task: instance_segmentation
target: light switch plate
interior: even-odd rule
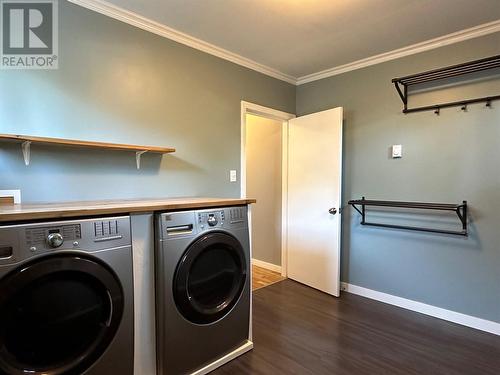
[[[236,182],[237,180],[237,171],[235,170],[230,170],[230,182]]]
[[[393,145],[392,148],[392,158],[402,158],[402,145]]]

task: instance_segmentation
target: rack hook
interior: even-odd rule
[[[488,99],[486,102],[485,107],[486,105],[486,107],[491,109],[492,108],[491,104],[491,100]]]
[[[435,114],[439,116],[440,114],[440,109],[441,108],[437,107],[434,112]]]
[[[461,108],[461,109],[463,112],[467,112],[467,104],[464,104]]]

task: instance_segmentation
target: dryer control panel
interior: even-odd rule
[[[159,233],[161,233],[160,239],[165,238],[170,238],[189,237],[194,236],[205,231],[218,229],[223,230],[229,230],[248,226],[247,211],[247,206],[234,206],[215,209],[209,209],[193,211],[189,211],[169,212],[158,215],[160,219]]]
[[[213,211],[209,210],[199,211],[196,214],[199,227],[202,230],[210,229],[218,227],[246,225],[247,221],[247,207],[230,207],[222,209]]]
[[[222,211],[208,212],[199,212],[197,213],[198,221],[200,228],[204,228],[205,226],[210,227],[224,226],[225,216],[225,214],[223,210]]]

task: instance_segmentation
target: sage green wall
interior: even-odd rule
[[[487,109],[481,104],[471,106],[466,114],[455,108],[443,110],[439,117],[429,112],[402,115],[402,104],[391,83],[392,78],[488,56],[500,53],[500,34],[487,36],[448,46],[302,85],[297,88],[297,114],[302,115],[342,105],[345,109],[344,140],[345,156],[343,202],[364,196],[374,199],[430,201],[455,203],[468,199],[470,206],[470,236],[466,238],[442,235],[363,227],[359,226],[359,216],[353,209],[346,209],[343,218],[342,280],[360,286],[494,321],[500,322],[500,175],[499,171],[500,149],[500,102],[493,102],[493,109]],[[403,158],[398,160],[389,159],[388,150],[392,144],[403,144]],[[419,224],[434,225],[435,215],[421,215]],[[500,93],[500,80],[496,80],[496,94]],[[479,87],[473,95],[483,95]]]
[[[0,132],[176,147],[178,151],[170,156],[143,155],[143,169],[136,170],[134,153],[32,146],[32,165],[24,166],[19,145],[0,143],[0,189],[21,188],[24,201],[45,201],[202,195],[239,197],[239,183],[229,183],[229,170],[240,168],[240,101],[244,100],[289,112],[295,112],[295,87],[291,85],[66,2],[60,1],[59,23],[60,52],[59,69],[54,71],[0,71]]]

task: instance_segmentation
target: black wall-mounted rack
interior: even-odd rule
[[[387,228],[391,228],[418,231],[465,236],[468,236],[467,217],[467,202],[465,201],[461,204],[428,203],[414,202],[394,201],[366,200],[364,196],[361,200],[351,200],[347,203],[352,206],[362,217],[361,223],[362,225]],[[424,209],[429,210],[452,211],[456,213],[462,225],[462,231],[455,231],[438,229],[421,227],[376,223],[371,223],[366,221],[366,206],[388,207],[397,208]]]
[[[466,110],[468,104],[485,102],[487,107],[491,107],[491,101],[500,99],[500,95],[490,96],[465,100],[438,104],[413,108],[408,108],[409,87],[424,83],[475,73],[500,67],[500,55],[496,55],[491,57],[451,66],[393,79],[391,79],[404,105],[403,113],[408,113],[433,110],[438,114],[441,108],[461,106],[463,110]]]

